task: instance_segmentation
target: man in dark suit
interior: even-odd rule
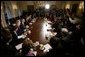
[[[9,30],[8,29],[4,29],[0,32],[2,32],[1,35],[2,35],[1,42],[1,56],[15,56],[16,52],[15,46],[11,45],[12,37],[12,36]]]

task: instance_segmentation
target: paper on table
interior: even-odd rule
[[[32,53],[36,56],[37,55],[37,51],[35,51]]]
[[[20,39],[24,36],[21,35],[17,37],[19,38],[17,39]]]
[[[17,45],[14,47],[18,50],[22,48],[22,44],[24,43],[22,43]]]
[[[34,44],[34,46],[38,46],[40,44],[37,40]]]
[[[19,38],[17,39],[25,38],[27,36],[23,35],[21,35],[17,37]]]
[[[32,23],[28,23],[31,25],[32,25]]]
[[[26,24],[26,28],[29,28],[28,24],[27,26]]]
[[[43,52],[49,52],[50,48],[51,50],[52,48],[49,44],[45,44],[47,45],[44,45],[45,50],[44,48]]]

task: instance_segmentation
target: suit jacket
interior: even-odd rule
[[[17,40],[18,42],[18,36],[16,32],[14,30],[12,33],[12,40],[11,45],[12,43],[15,47]]]
[[[17,35],[20,35],[24,33],[24,30],[25,28],[23,24],[21,24],[17,31]]]

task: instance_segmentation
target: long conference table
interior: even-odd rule
[[[50,27],[52,26],[47,23],[52,23],[45,18],[38,17],[36,20],[37,21],[32,21],[29,26],[29,30],[32,32],[28,35],[26,36],[29,38],[33,41],[34,44],[36,41],[40,43],[38,44],[43,44],[44,45],[48,43],[48,40],[50,40],[51,37],[57,34],[58,33],[53,33],[49,31],[46,30],[50,29],[48,30],[53,29]],[[37,48],[36,46],[37,55],[40,56],[44,55],[43,51],[41,49],[40,51],[40,46],[38,46]],[[48,39],[46,39],[47,37]]]

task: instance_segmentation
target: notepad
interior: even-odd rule
[[[23,39],[27,36],[23,35],[19,35],[21,36],[18,36],[18,39],[24,38]]]
[[[50,52],[48,51],[52,49],[52,48],[49,44],[45,44],[47,45],[44,45],[44,49],[43,52]]]
[[[38,46],[40,44],[37,40],[34,44],[34,46]]]
[[[22,44],[24,43],[21,43],[19,44],[14,47],[18,50],[22,48]]]

